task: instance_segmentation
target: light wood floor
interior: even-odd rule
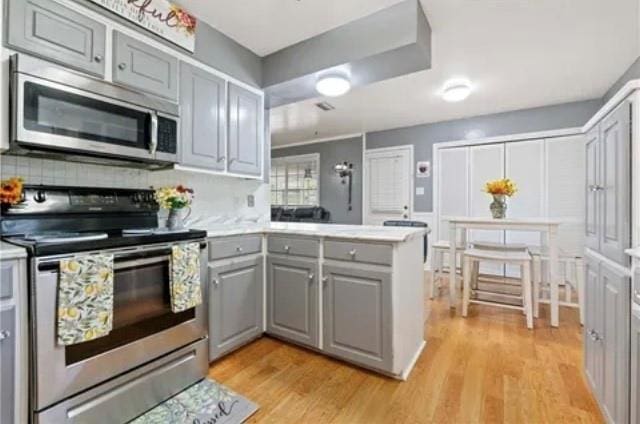
[[[576,311],[562,309],[560,329],[550,329],[547,322],[548,311],[544,310],[533,331],[527,330],[520,312],[473,305],[467,320],[449,311],[443,297],[433,302],[425,301],[429,316],[425,331],[427,345],[408,380],[400,382],[268,337],[260,339],[213,364],[209,373],[211,377],[259,404],[261,408],[248,422],[273,423],[541,423],[604,422],[584,380],[582,369],[581,333]]]

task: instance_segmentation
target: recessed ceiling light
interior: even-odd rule
[[[461,101],[465,99],[470,95],[471,91],[471,85],[468,81],[464,80],[451,80],[445,84],[445,87],[442,93],[442,96],[445,101],[452,102],[457,102]]]
[[[321,94],[325,96],[333,97],[340,96],[346,94],[350,90],[351,86],[349,79],[343,76],[339,75],[331,75],[322,77],[316,82],[316,90]]]

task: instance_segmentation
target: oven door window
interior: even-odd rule
[[[24,128],[28,130],[80,139],[145,149],[150,138],[150,114],[142,111],[117,105],[88,97],[67,92],[30,82],[24,82]]]
[[[178,325],[195,318],[195,309],[191,309],[178,313],[172,313],[170,302],[170,268],[168,256],[163,259],[149,263],[143,259],[138,261],[120,262],[116,261],[116,269],[114,273],[114,306],[113,329],[108,335],[98,339],[74,345],[66,346],[66,363],[69,365],[100,354]]]

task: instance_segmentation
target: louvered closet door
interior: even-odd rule
[[[491,144],[489,145],[474,146],[470,148],[470,184],[469,188],[470,198],[470,215],[474,217],[491,217],[489,206],[492,200],[491,196],[487,194],[483,191],[486,181],[502,178],[504,174],[504,166],[505,148],[504,144]],[[469,241],[484,241],[504,243],[504,231],[474,230],[469,232]],[[504,275],[504,266],[500,265],[482,264],[479,272],[486,274]]]
[[[458,147],[460,148],[443,149],[439,150],[438,171],[438,216],[439,221],[437,239],[440,240],[448,240],[449,236],[449,226],[448,217],[455,216],[467,216],[469,212],[469,192],[468,188],[469,184],[469,147]]]
[[[367,199],[366,204],[367,211],[366,216],[366,224],[373,225],[381,225],[385,220],[394,219],[410,219],[412,206],[411,192],[412,164],[412,156],[410,148],[395,148],[366,151],[366,173],[367,177],[366,192]]]
[[[544,207],[543,203],[544,195],[544,139],[505,143],[505,176],[513,180],[517,185],[518,191],[514,197],[508,199],[507,217],[512,218],[528,218],[544,216]],[[540,246],[541,238],[539,232],[514,231],[506,231],[506,242],[536,246]],[[520,277],[519,267],[510,265],[506,269],[506,275],[512,277]]]

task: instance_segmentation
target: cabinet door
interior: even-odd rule
[[[603,361],[604,365],[601,394],[601,401],[605,416],[613,423],[627,423],[629,419],[629,381],[630,367],[629,361],[630,349],[629,345],[630,327],[630,282],[628,277],[603,262],[600,267],[600,283],[603,287],[603,331],[600,335],[599,339],[603,347]]]
[[[603,255],[623,265],[629,265],[630,257],[623,252],[630,247],[631,237],[631,179],[630,166],[631,162],[630,143],[631,106],[629,102],[625,102],[602,121],[600,129],[601,133],[601,192],[601,219],[600,248]]]
[[[209,268],[210,287],[209,318],[210,344],[209,356],[211,361],[257,337],[262,333],[263,325],[263,259],[258,257],[227,265]]]
[[[459,148],[443,149],[439,149],[439,165],[435,171],[438,172],[438,188],[439,210],[438,233],[436,240],[449,240],[449,224],[448,217],[459,216],[467,216],[469,212],[469,147],[457,147]]]
[[[289,339],[296,342],[314,347],[318,347],[318,305],[317,262],[313,260],[282,258],[269,256],[267,264],[267,332]]]
[[[635,310],[632,316],[631,329],[631,401],[631,424],[640,424],[640,310]]]
[[[177,100],[177,66],[178,60],[174,57],[135,39],[129,37],[114,30],[113,78],[114,82],[139,90],[174,100]]]
[[[599,127],[596,127],[587,134],[586,149],[585,147],[586,157],[586,182],[585,225],[585,241],[588,248],[599,251],[600,247],[600,200],[599,202],[600,194],[600,163],[600,136]]]
[[[182,62],[180,70],[181,74],[180,79],[181,131],[182,135],[181,152],[181,164],[216,170],[224,170],[226,131],[226,82],[222,79],[203,70]]]
[[[16,389],[17,366],[15,354],[16,350],[15,333],[16,335],[16,326],[15,308],[14,306],[0,308],[0,386],[3,390],[0,390],[0,423],[12,423],[15,421]]]
[[[354,267],[323,266],[323,350],[339,357],[368,366],[390,371],[392,367],[391,276],[388,272],[373,271]]]
[[[105,69],[104,61],[105,55],[105,41],[106,29],[104,25],[90,19],[51,0],[9,0],[6,22],[7,26],[7,44],[16,50],[25,51],[69,67],[104,77]]]
[[[603,370],[603,347],[599,340],[598,334],[603,334],[602,326],[603,314],[602,305],[603,287],[599,281],[599,262],[588,257],[586,261],[585,302],[585,319],[583,340],[584,340],[585,371],[587,379],[594,393],[598,399],[601,399],[602,376]]]
[[[228,153],[228,171],[234,173],[254,175],[260,175],[262,171],[262,149],[261,142],[263,109],[260,96],[250,91],[229,83],[228,94],[228,134],[229,140]]]

